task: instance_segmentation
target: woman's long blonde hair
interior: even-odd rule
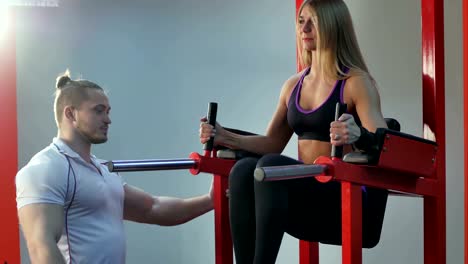
[[[317,56],[316,60],[319,65],[323,75],[334,80],[340,79],[344,79],[352,75],[364,74],[368,75],[368,70],[359,47],[355,33],[351,16],[345,3],[341,0],[304,0],[299,10],[298,16],[306,6],[311,7],[316,16],[318,40],[317,45]],[[300,40],[300,29],[297,25],[297,42],[301,68],[308,67],[312,64],[312,52],[302,48],[302,43]],[[350,69],[346,74],[343,67]]]

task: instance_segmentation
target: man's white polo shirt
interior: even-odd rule
[[[93,155],[91,158],[92,164],[85,161],[62,141],[55,137],[52,143],[33,157],[28,164],[19,171],[16,176],[17,202],[18,209],[27,205],[39,203],[49,203],[63,206],[64,214],[64,227],[58,246],[67,263],[125,263],[125,253],[126,249],[123,219],[124,185],[121,177],[115,173],[110,173],[105,165]]]

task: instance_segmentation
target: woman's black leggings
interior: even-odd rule
[[[235,254],[237,264],[266,264],[275,263],[284,232],[300,239],[330,244],[341,244],[341,188],[339,182],[320,183],[313,178],[306,178],[282,181],[264,182],[258,182],[254,180],[253,173],[256,167],[299,164],[301,162],[291,158],[277,154],[268,154],[259,159],[250,157],[239,160],[232,169],[229,179],[230,207],[230,221]],[[367,188],[363,192],[363,247],[374,247],[379,240],[387,196],[387,191]]]

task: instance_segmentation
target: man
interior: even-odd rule
[[[110,109],[109,100],[102,88],[95,83],[85,80],[72,80],[68,72],[57,78],[56,92],[54,106],[55,117],[58,128],[58,135],[50,145],[35,155],[27,165],[19,171],[16,177],[17,203],[19,218],[26,241],[32,263],[125,263],[125,238],[123,220],[162,225],[177,225],[188,221],[213,209],[212,187],[207,195],[185,199],[166,197],[155,197],[137,188],[123,182],[119,175],[109,172],[104,163],[91,154],[91,145],[106,142],[108,129],[111,122],[109,115]]]

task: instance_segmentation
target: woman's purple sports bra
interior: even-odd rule
[[[336,102],[344,103],[343,98],[344,86],[347,80],[337,80],[337,81],[332,91],[328,97],[321,105],[314,109],[309,111],[302,109],[299,103],[303,80],[306,75],[310,73],[310,68],[308,68],[301,77],[291,93],[288,104],[287,120],[289,125],[298,136],[299,139],[317,140],[326,142],[330,142],[330,123],[334,121]],[[360,123],[357,117],[355,116],[356,122]]]

